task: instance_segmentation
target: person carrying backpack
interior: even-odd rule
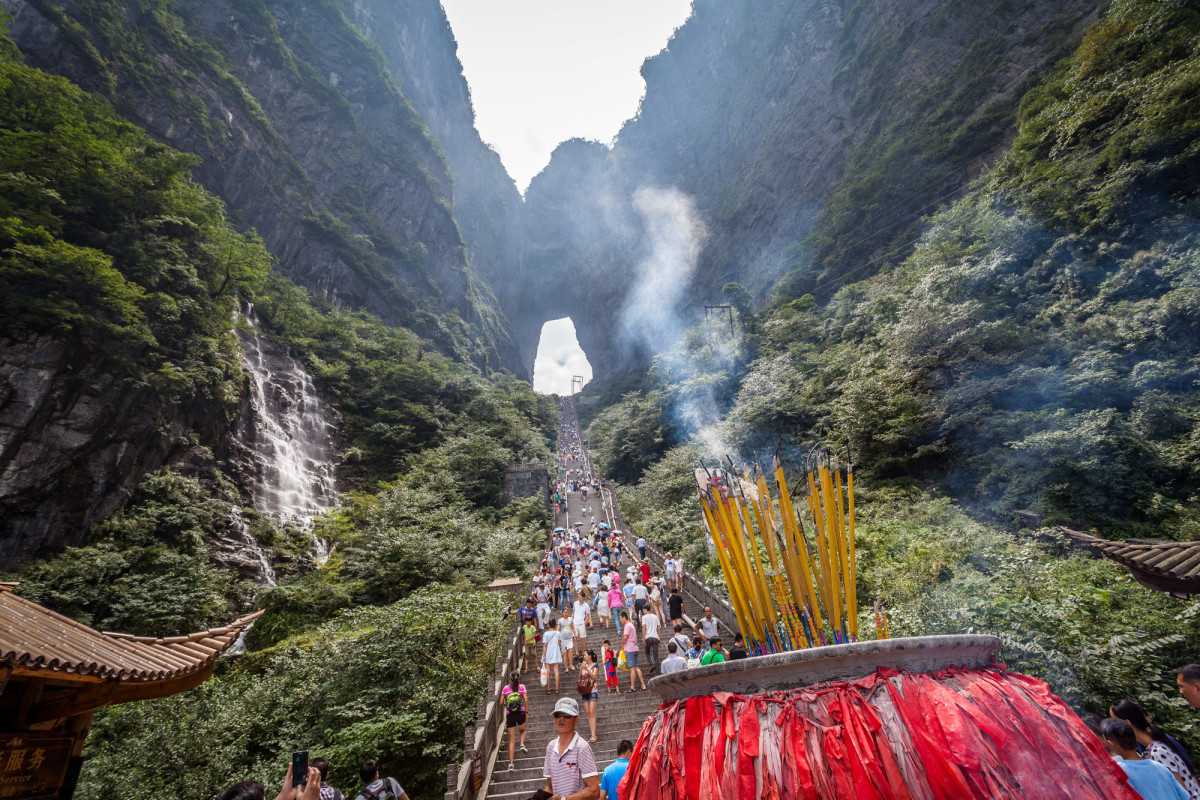
[[[501,696],[501,703],[505,710],[506,728],[508,734],[509,772],[514,770],[515,753],[517,748],[514,732],[515,727],[520,740],[519,750],[523,753],[528,752],[525,744],[527,713],[527,694],[526,687],[520,683],[520,672],[513,672],[510,677],[510,684],[503,689]]]
[[[525,670],[537,669],[536,647],[538,639],[538,631],[532,620],[526,620],[522,625],[521,629],[523,637],[525,654]]]
[[[378,762],[372,758],[362,764],[360,771],[360,777],[367,785],[358,796],[356,800],[409,800],[408,796],[398,782],[392,778],[380,778],[379,773]]]

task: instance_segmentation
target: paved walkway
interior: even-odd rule
[[[554,692],[553,675],[550,679],[550,694],[539,684],[539,665],[527,665],[522,679],[528,691],[529,705],[526,738],[527,754],[518,752],[514,771],[507,771],[507,737],[501,740],[486,797],[501,800],[525,800],[544,784],[542,773],[545,750],[554,735],[552,708],[559,697],[580,698],[576,691],[577,671],[562,673],[558,692]],[[599,698],[596,709],[598,743],[592,744],[598,767],[601,771],[615,760],[618,743],[625,738],[635,743],[644,722],[661,704],[658,695],[651,691],[629,693],[629,673],[618,669],[619,695],[607,695],[603,668],[601,664],[598,679]],[[609,519],[602,506],[601,496],[590,492],[585,502],[577,491],[569,495],[567,514],[556,519],[556,527],[584,519],[584,530],[590,527],[589,515],[584,509],[590,505],[598,522]],[[607,638],[613,647],[620,647],[620,634],[609,617],[608,626],[594,613],[595,627],[589,631],[587,646],[599,655],[603,641]],[[629,554],[636,556],[635,535],[626,540],[621,572],[634,561]],[[579,445],[582,459],[568,459],[566,469],[588,469],[581,443],[576,440],[564,443]],[[685,595],[685,615],[692,619],[698,618],[702,611],[693,600]],[[576,730],[586,740],[590,735],[589,722],[582,714]],[[666,658],[666,643],[672,632],[664,627],[661,634],[660,658]],[[564,400],[563,417],[578,427],[571,404]],[[654,675],[646,664],[642,669],[647,680]],[[644,642],[639,642],[645,664]],[[602,493],[606,503],[608,493]]]

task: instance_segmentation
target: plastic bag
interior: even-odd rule
[[[619,653],[617,665],[619,669],[625,670],[629,670],[627,663],[625,650],[622,649]]]
[[[540,684],[544,687],[548,685],[549,670],[547,664],[543,662],[541,666],[539,676]]]

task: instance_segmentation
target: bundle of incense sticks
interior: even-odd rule
[[[773,462],[777,498],[772,497],[765,474],[755,465],[753,477],[744,471],[739,478],[732,472],[697,470],[696,475],[704,519],[727,582],[730,598],[749,651],[764,654],[853,641],[858,637],[858,618],[854,532],[855,518],[853,465],[846,464],[845,479],[836,454],[822,444],[810,450],[802,477],[811,525],[811,536],[796,511],[782,465],[777,455]]]

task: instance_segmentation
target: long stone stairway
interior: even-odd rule
[[[542,773],[546,748],[555,734],[552,716],[553,706],[559,697],[579,698],[576,688],[578,671],[561,672],[558,692],[550,675],[549,695],[539,682],[539,663],[523,665],[522,679],[529,696],[525,754],[517,751],[513,770],[509,772],[507,732],[500,742],[486,788],[486,797],[501,800],[525,800],[544,784]],[[630,672],[618,670],[619,695],[608,695],[601,664],[597,682],[600,694],[596,709],[596,743],[591,745],[600,771],[614,761],[619,743],[626,738],[635,744],[644,722],[660,705],[659,695],[651,691],[630,692]],[[609,519],[622,520],[610,491],[590,493],[585,501],[578,492],[569,495],[565,512],[556,518],[556,524],[566,527],[578,521],[584,521],[584,530],[590,529],[590,518],[594,515],[597,522]],[[578,434],[578,423],[570,399],[563,401],[563,417],[569,427],[559,448],[568,455],[562,465],[564,470],[591,471],[591,465]],[[702,616],[705,601],[720,605],[720,600],[706,598],[696,581],[684,583],[685,632],[691,637],[690,624]],[[594,625],[587,638],[587,647],[600,655],[602,642],[607,639],[613,648],[620,648],[621,634],[609,618],[607,628],[600,616],[593,614]],[[622,537],[625,554],[619,569],[623,578],[629,566],[639,564],[635,533],[625,530]],[[659,659],[665,659],[673,628],[664,624],[660,629]],[[651,668],[639,628],[640,663],[647,681],[656,674]],[[652,567],[661,571],[664,554],[652,545],[647,553]],[[583,709],[575,731],[585,740],[590,737],[590,727]],[[724,630],[731,615],[728,608],[713,607]]]
[[[518,752],[513,771],[508,770],[507,737],[500,742],[486,796],[503,800],[525,800],[544,784],[542,773],[546,748],[555,735],[552,714],[554,703],[561,697],[579,698],[576,688],[578,671],[561,672],[558,693],[550,676],[549,695],[539,682],[539,664],[526,664],[521,675],[529,696],[526,738],[527,753]],[[602,663],[598,671],[597,690],[600,694],[596,707],[596,742],[591,745],[600,772],[614,761],[619,743],[626,739],[635,743],[645,719],[661,705],[658,695],[649,691],[630,692],[629,672],[618,669],[618,681],[621,694],[608,695]],[[558,523],[565,526],[583,519],[585,531],[590,527],[590,517],[594,514],[597,522],[605,519],[604,496],[590,491],[585,501],[577,491],[568,498],[566,514],[557,518]],[[593,615],[594,626],[589,632],[586,646],[600,656],[602,642],[607,639],[613,648],[620,648],[620,633],[609,618],[607,628],[599,615]],[[578,437],[577,421],[568,400],[564,405],[564,419],[570,421],[574,431],[565,446],[579,448],[579,458],[566,458],[564,468],[570,470],[589,470],[590,466]],[[583,709],[575,731],[585,740],[590,737],[590,726]],[[646,666],[643,670],[648,680],[653,675]],[[627,556],[623,564],[631,563]]]
[[[526,735],[527,753],[517,752],[514,771],[507,771],[507,739],[501,743],[487,797],[508,800],[525,800],[544,784],[542,773],[546,747],[555,735],[552,716],[553,705],[561,695],[578,699],[575,689],[575,673],[571,673],[570,686],[562,685],[562,693],[547,695],[533,676],[533,685],[526,684],[529,691],[529,719]],[[632,694],[608,695],[602,690],[597,705],[597,742],[591,745],[600,772],[616,759],[617,746],[623,738],[635,743],[645,719],[659,707],[659,697],[652,692],[639,692]],[[585,741],[589,736],[588,721],[582,713],[576,731]]]

